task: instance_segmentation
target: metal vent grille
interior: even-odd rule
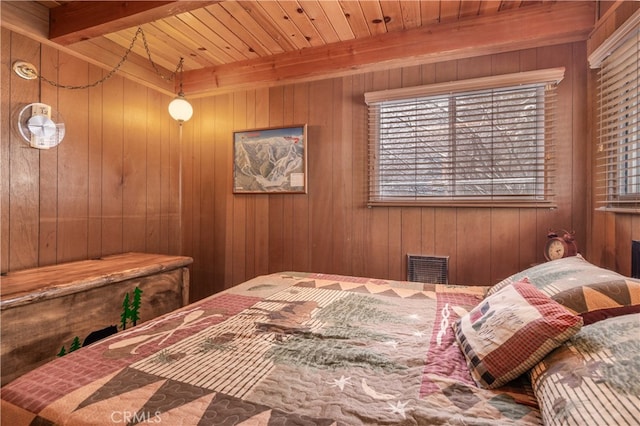
[[[417,282],[441,284],[448,284],[448,256],[433,256],[411,255],[407,255],[407,281]]]

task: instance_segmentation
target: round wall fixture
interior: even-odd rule
[[[32,64],[24,61],[15,61],[12,67],[14,72],[19,76],[24,79],[31,80],[38,78],[36,67]]]

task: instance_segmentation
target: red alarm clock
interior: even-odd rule
[[[544,250],[545,259],[549,261],[576,255],[578,251],[574,236],[576,231],[569,232],[564,230],[560,231],[562,236],[557,232],[550,230],[547,236],[548,238]]]

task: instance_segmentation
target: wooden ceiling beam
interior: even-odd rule
[[[594,26],[595,18],[595,8],[592,2],[556,2],[470,19],[463,19],[457,22],[428,25],[420,28],[390,33],[373,37],[346,41],[319,47],[310,47],[294,52],[288,52],[264,58],[248,60],[232,64],[185,72],[183,86],[186,96],[195,97],[218,93],[296,82],[308,81],[396,67],[438,62],[557,44],[586,40]]]
[[[73,1],[51,9],[49,23],[49,39],[58,44],[65,46],[81,41],[91,39],[124,29],[139,26],[146,23],[207,6],[221,1],[203,1]]]
[[[41,4],[33,1],[11,1],[1,0],[0,5],[1,10],[0,17],[1,26],[65,53],[107,70],[111,70],[121,59],[124,49],[105,38],[100,38],[81,42],[69,47],[57,44],[48,39],[49,9]],[[132,54],[129,61],[123,65],[120,71],[125,77],[157,91],[173,96],[176,92],[174,82],[160,78],[147,59],[138,55]],[[168,75],[171,71],[162,69],[164,74]]]

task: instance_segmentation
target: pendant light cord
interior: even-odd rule
[[[157,75],[164,80],[171,81],[174,79],[178,72],[182,70],[184,58],[181,58],[175,70],[170,75],[166,76],[161,72],[157,64],[153,61],[147,40],[142,27],[138,27],[138,28],[128,48],[116,66],[109,71],[104,77],[92,83],[81,85],[64,85],[44,77],[35,70],[30,70],[41,80],[55,87],[59,88],[75,90],[91,88],[103,83],[112,77],[128,59],[128,57],[132,50],[139,36],[141,36],[148,59]],[[180,90],[182,93],[182,80],[180,83]]]

